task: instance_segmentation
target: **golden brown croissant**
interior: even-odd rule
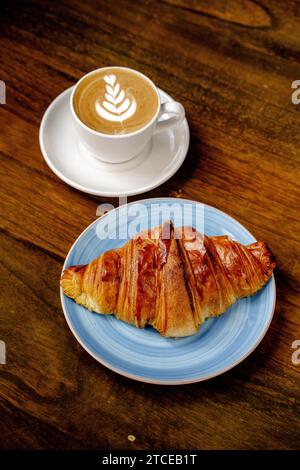
[[[119,319],[138,327],[143,327],[149,323],[163,336],[174,337],[186,336],[196,333],[205,319],[222,313],[239,298],[255,294],[271,277],[275,264],[272,254],[264,242],[258,242],[245,246],[233,241],[226,236],[204,236],[191,227],[175,229],[169,222],[159,227],[142,233],[128,241],[122,248],[108,251],[86,265],[72,266],[64,271],[60,282],[65,294],[80,304],[95,312],[105,314],[115,314]]]

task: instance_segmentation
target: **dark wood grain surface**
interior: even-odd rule
[[[6,81],[7,105],[0,105],[1,209],[1,294],[0,339],[7,345],[7,365],[0,365],[0,448],[69,449],[91,448],[134,449],[170,448],[227,449],[293,449],[300,447],[300,366],[292,363],[292,342],[300,338],[300,248],[299,231],[300,177],[300,107],[291,103],[291,82],[300,78],[300,2],[267,0],[198,1],[178,0],[128,2],[124,1],[3,1],[0,5],[0,79]],[[277,258],[277,302],[275,316],[267,336],[251,356],[230,372],[204,383],[174,387],[163,387],[138,383],[122,377],[101,366],[79,346],[64,320],[60,304],[58,284],[63,261],[72,243],[84,228],[96,218],[96,207],[103,202],[117,202],[83,194],[60,181],[49,169],[41,156],[38,140],[39,124],[45,109],[55,97],[85,73],[95,68],[115,64],[132,67],[143,72],[185,106],[191,132],[191,143],[187,159],[176,175],[163,185],[142,197],[167,196],[184,197],[213,205],[235,217],[257,237],[268,243]],[[133,443],[128,440],[130,433],[137,437]]]

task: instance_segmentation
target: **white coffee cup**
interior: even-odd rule
[[[160,96],[153,82],[147,77],[138,71],[124,67],[117,67],[122,69],[129,70],[138,74],[150,83],[157,95],[159,104],[155,116],[142,128],[130,133],[124,134],[106,134],[92,129],[83,123],[77,115],[74,108],[74,95],[78,86],[87,76],[108,69],[112,67],[104,67],[106,68],[97,69],[87,74],[80,79],[74,87],[71,94],[70,104],[73,120],[81,148],[91,156],[99,160],[110,163],[121,163],[130,160],[143,152],[143,151],[150,143],[154,133],[170,128],[178,124],[184,119],[185,115],[184,107],[180,103],[172,101],[161,103]]]

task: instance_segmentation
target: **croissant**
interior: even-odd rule
[[[226,236],[204,236],[191,227],[174,228],[171,223],[166,223],[151,230],[142,232],[133,239],[129,240],[122,248],[107,251],[86,265],[73,266],[63,271],[61,285],[65,294],[90,310],[102,314],[115,314],[117,318],[140,328],[151,325],[163,336],[172,337],[188,336],[197,332],[201,324],[208,318],[220,315],[239,298],[255,294],[270,278],[275,267],[274,259],[266,244],[260,241],[244,246]]]

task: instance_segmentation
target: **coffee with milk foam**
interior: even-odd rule
[[[154,118],[157,113],[159,105],[158,96],[153,84],[141,75],[131,70],[125,69],[118,67],[112,67],[97,71],[85,77],[78,85],[74,94],[73,103],[74,109],[78,117],[85,125],[94,130],[102,133],[111,135],[126,134],[137,131],[145,126]]]

